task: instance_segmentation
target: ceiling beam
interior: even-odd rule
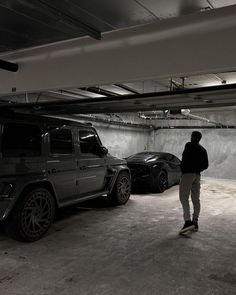
[[[227,85],[190,89],[149,93],[128,95],[104,97],[80,99],[64,100],[55,102],[53,101],[33,103],[13,103],[9,105],[9,103],[2,103],[0,106],[0,111],[12,109],[12,110],[21,112],[41,114],[71,114],[106,113],[129,112],[143,111],[168,110],[190,109],[197,108],[207,108],[227,106],[236,106],[236,84],[230,84],[232,85]]]
[[[116,86],[120,88],[125,90],[134,94],[139,94],[139,92],[132,88],[126,85],[122,84],[114,84],[114,86]]]
[[[236,5],[197,13],[156,22],[152,24],[104,33],[100,42],[96,40],[86,37],[44,46],[14,52],[0,55],[1,59],[8,60],[19,64],[20,70],[16,73],[0,72],[0,94],[22,93],[26,91],[30,92],[75,87],[88,87],[96,85],[117,84],[127,82],[174,77],[184,77],[197,74],[218,73],[236,70],[236,61],[235,57],[236,47],[234,40],[236,33]]]
[[[84,22],[80,21],[80,20],[73,17],[67,14],[56,7],[50,4],[49,1],[42,0],[38,0],[34,2],[36,6],[36,7],[41,5],[41,8],[43,8],[43,11],[50,11],[53,15],[57,16],[61,19],[66,23],[76,26],[79,30],[83,31],[86,35],[88,35],[93,38],[99,40],[101,39],[101,33],[97,30]],[[33,0],[29,1],[32,2],[32,1]]]
[[[18,70],[18,64],[10,62],[4,60],[0,60],[0,69],[1,69],[12,72],[17,72]]]
[[[101,38],[101,33],[97,30],[88,24],[68,14],[49,3],[51,1],[39,0],[1,0],[0,7],[8,9],[18,14],[37,21],[48,27],[53,28],[56,30],[60,30],[68,34],[69,33],[78,31],[82,32],[87,35],[98,40],[102,39]]]
[[[97,94],[99,94],[105,96],[118,96],[118,94],[111,91],[106,90],[99,87],[81,87],[83,88],[79,88],[82,90]]]

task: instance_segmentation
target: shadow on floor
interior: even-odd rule
[[[55,222],[80,214],[81,214],[88,211],[95,210],[115,210],[117,206],[113,206],[106,197],[101,197],[99,198],[93,199],[88,201],[82,202],[72,206],[65,207],[58,210],[55,218]]]
[[[109,201],[107,197],[100,197],[98,198],[83,202],[73,205],[58,209],[55,215],[55,218],[53,224],[55,224],[59,223],[64,220],[68,220],[68,221],[75,216],[80,215],[80,216],[84,213],[88,211],[102,210],[109,211],[115,210],[117,207],[112,205]],[[3,237],[3,239],[7,237],[4,227],[4,222],[0,222],[0,241]]]
[[[132,194],[138,194],[142,195],[153,194],[154,192],[149,192],[151,191],[150,190],[148,186],[140,185],[136,184],[135,186],[132,186]],[[179,184],[175,184],[171,186],[170,186],[164,191],[165,192],[172,188],[173,187],[177,186]],[[154,193],[158,195],[162,195],[164,193],[162,192],[156,192]]]
[[[132,187],[132,194],[138,194],[142,195],[141,194],[145,195],[151,193],[149,188],[146,186],[140,185],[136,185]],[[160,194],[162,193],[158,193],[156,194]]]

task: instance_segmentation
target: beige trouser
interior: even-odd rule
[[[191,193],[191,198],[193,205],[193,218],[194,220],[198,220],[199,215],[200,211],[200,176],[199,174],[191,173],[185,173],[187,174],[182,174],[179,189],[179,196],[183,209],[183,216],[185,221],[187,220],[191,220],[190,212],[189,199],[190,191]]]

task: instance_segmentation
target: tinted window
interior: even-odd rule
[[[12,123],[8,123],[4,125],[3,131],[2,150],[3,157],[30,157],[39,156],[41,153],[41,131],[39,127],[34,125],[24,124]]]
[[[97,146],[99,145],[97,139],[96,134],[90,130],[81,130],[83,131],[79,131],[79,137],[80,145],[80,149],[82,153],[94,153]]]
[[[73,152],[72,132],[71,131],[70,129],[55,128],[51,128],[50,133],[50,152],[53,154],[72,154]]]

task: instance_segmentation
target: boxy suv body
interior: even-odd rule
[[[34,241],[40,239],[47,231],[53,221],[56,208],[62,207],[104,195],[108,196],[115,205],[125,204],[129,199],[131,187],[130,180],[130,173],[125,161],[111,156],[101,142],[95,129],[89,125],[67,120],[36,116],[14,114],[0,117],[0,123],[1,128],[0,143],[1,147],[0,160],[0,221],[3,221],[9,234],[24,241]]]

